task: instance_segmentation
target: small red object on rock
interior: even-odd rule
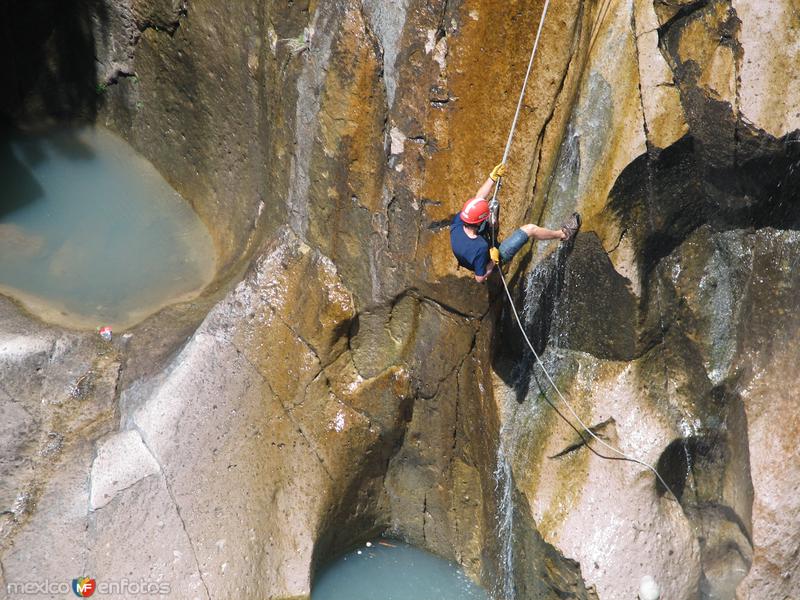
[[[111,341],[112,337],[112,328],[109,326],[105,326],[100,328],[99,329],[99,333],[102,338],[107,341]]]

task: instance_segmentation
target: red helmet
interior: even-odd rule
[[[479,224],[486,220],[490,215],[489,205],[486,199],[478,197],[469,200],[465,203],[461,211],[460,216],[461,220],[465,223],[473,225]]]

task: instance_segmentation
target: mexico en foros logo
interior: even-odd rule
[[[93,595],[96,589],[96,580],[84,576],[72,580],[72,589],[76,596],[81,597],[89,597]]]

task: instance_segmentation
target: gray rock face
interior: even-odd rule
[[[126,430],[97,443],[96,455],[92,465],[90,500],[90,509],[95,510],[103,507],[113,500],[116,495],[148,476],[159,472],[159,465],[151,453],[145,446],[139,433],[134,430]]]
[[[119,354],[114,347],[101,341],[95,335],[61,331],[42,325],[24,314],[8,300],[0,299],[0,320],[3,324],[0,340],[0,375],[3,411],[9,419],[0,439],[2,450],[0,497],[2,501],[3,584],[45,580],[69,582],[83,567],[87,554],[89,491],[89,474],[93,453],[93,441],[110,429],[115,403],[115,392],[120,370]]]

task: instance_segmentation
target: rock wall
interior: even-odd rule
[[[525,60],[521,56],[488,79],[470,69],[470,56],[487,60],[472,41],[489,31],[494,2],[465,8],[446,2],[402,6],[353,2],[294,3],[288,8],[264,2],[226,8],[215,3],[121,2],[104,4],[88,17],[99,74],[90,109],[68,115],[94,118],[118,132],[148,156],[195,206],[211,228],[220,249],[222,271],[216,288],[191,306],[171,308],[140,325],[126,344],[96,350],[89,335],[81,336],[84,361],[97,352],[113,352],[121,363],[104,392],[103,425],[84,435],[69,435],[36,476],[7,480],[8,492],[30,493],[35,501],[9,513],[3,557],[5,581],[21,581],[33,555],[46,554],[35,574],[68,581],[78,566],[108,581],[134,573],[146,579],[171,582],[174,597],[226,597],[239,591],[258,597],[306,597],[315,565],[363,538],[385,530],[461,562],[476,577],[491,585],[494,571],[494,469],[497,423],[489,370],[492,324],[486,292],[453,267],[441,221],[454,212],[467,188],[476,187],[491,164],[482,145],[459,151],[452,145],[485,109],[494,112],[498,133],[513,107],[487,99],[483,87],[496,86]],[[562,570],[575,588],[576,566],[552,551],[539,590],[556,594]],[[56,551],[48,551],[48,525],[64,514],[67,528],[85,533]],[[539,6],[528,6],[504,34],[525,37]],[[8,364],[19,366],[34,360],[9,344]],[[73,497],[57,497],[66,477],[80,482]],[[11,397],[41,399],[36,389],[23,394],[22,383],[9,391]],[[552,60],[563,70],[570,57],[567,49]],[[28,459],[42,448],[33,442],[19,455]],[[34,441],[46,434],[41,420],[31,429]],[[576,3],[561,17],[574,28]],[[517,91],[509,86],[495,97],[509,100]],[[42,116],[17,114],[20,124]],[[238,284],[237,268],[250,264]],[[213,306],[199,327],[196,319]],[[492,37],[498,49],[508,42]]]
[[[202,0],[112,0],[78,6],[62,26],[52,10],[28,43],[43,42],[41,53],[4,52],[18,85],[3,95],[3,114],[24,126],[48,116],[93,118],[121,134],[147,156],[193,204],[218,242],[221,272],[215,285],[197,302],[164,310],[112,345],[37,324],[4,300],[0,355],[9,426],[3,435],[3,581],[69,580],[84,571],[100,580],[141,579],[170,583],[172,597],[307,598],[316,566],[369,536],[386,531],[457,561],[501,598],[634,598],[641,575],[654,575],[668,598],[790,598],[798,571],[796,479],[791,442],[798,429],[790,385],[795,296],[794,102],[767,102],[796,52],[780,24],[797,16],[788,0],[763,11],[736,2],[564,1],[551,6],[504,186],[503,235],[527,219],[553,227],[577,207],[585,225],[573,246],[543,245],[520,255],[507,272],[533,338],[581,415],[606,439],[658,467],[681,502],[675,502],[638,466],[601,459],[545,404],[540,372],[534,369],[496,286],[478,286],[451,258],[447,235],[449,219],[501,155],[542,2],[370,0],[221,3]],[[57,51],[77,35],[81,41],[68,61]],[[497,534],[503,515],[513,517],[513,536]],[[58,58],[81,69],[80,76],[58,69]],[[47,104],[49,86],[64,101]],[[53,531],[63,532],[64,543],[52,547]]]
[[[520,283],[519,302],[526,306],[527,325],[555,378],[592,430],[628,454],[656,465],[680,500],[680,505],[641,467],[607,460],[588,450],[585,442],[546,402],[570,416],[537,368],[514,365],[521,344],[496,359],[496,390],[502,409],[502,430],[517,485],[545,540],[580,563],[582,576],[602,597],[635,597],[641,576],[654,575],[666,598],[792,598],[800,561],[788,548],[797,548],[797,502],[788,495],[778,501],[775,490],[796,479],[797,469],[773,470],[791,463],[796,452],[787,445],[797,431],[792,392],[784,387],[781,366],[794,354],[779,341],[797,325],[775,315],[795,313],[784,290],[797,290],[789,271],[798,212],[792,193],[797,162],[796,132],[782,93],[780,102],[764,102],[781,61],[796,54],[791,44],[774,43],[798,16],[793,6],[704,2],[609,2],[599,23],[552,179],[539,180],[541,220],[555,222],[576,203],[586,220],[574,247],[537,255],[544,260]],[[501,325],[503,333],[515,335],[511,320]]]

